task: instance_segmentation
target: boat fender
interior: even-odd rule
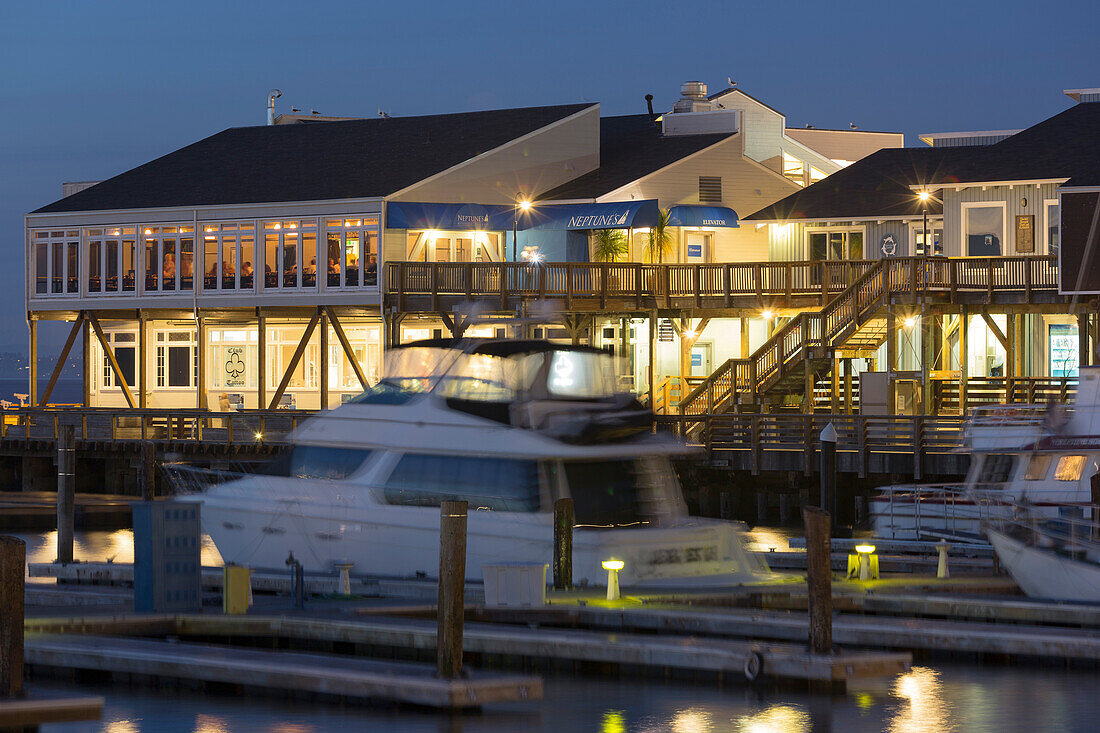
[[[743,670],[745,677],[748,681],[755,681],[763,669],[763,660],[761,654],[754,651],[749,653],[745,660]]]

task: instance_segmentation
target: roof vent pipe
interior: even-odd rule
[[[269,92],[267,106],[267,125],[275,125],[275,100],[281,96],[282,92],[277,89],[273,89]]]
[[[655,117],[653,106],[653,100],[654,98],[652,94],[646,94],[645,99],[647,103],[648,113],[651,118]]]

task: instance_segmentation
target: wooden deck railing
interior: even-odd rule
[[[603,263],[443,263],[393,262],[386,264],[386,294],[401,296],[426,295],[431,296],[577,298],[704,298],[821,296],[823,300],[844,290],[879,262],[887,262],[892,292],[910,291],[915,298],[923,291],[949,292],[1018,291],[1029,295],[1036,291],[1058,291],[1057,258],[1043,255],[971,258],[918,257],[875,260],[681,264]]]
[[[21,407],[0,410],[0,439],[12,441],[56,440],[61,425],[74,425],[76,440],[95,442],[140,441],[144,440],[234,445],[282,444],[299,423],[315,413],[303,410],[245,410],[237,412],[223,412],[186,409],[82,408]]]

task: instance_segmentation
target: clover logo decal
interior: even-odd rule
[[[230,353],[230,357],[225,364],[225,372],[234,379],[238,379],[245,370],[245,365],[241,357],[239,350],[234,350]]]

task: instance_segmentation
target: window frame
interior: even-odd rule
[[[201,256],[201,268],[197,268],[202,274],[201,291],[211,293],[228,293],[255,294],[261,278],[256,278],[258,257],[257,253],[263,253],[265,245],[261,229],[257,231],[257,220],[238,220],[234,221],[217,221],[201,222],[195,238],[195,257]],[[243,273],[242,240],[249,236],[252,241],[252,283],[247,286],[242,286]],[[234,271],[233,276],[225,275],[225,262],[226,240],[233,237]],[[209,242],[216,242],[215,275],[209,276],[207,269],[207,246]],[[228,277],[232,277],[232,287],[226,287],[226,282]],[[212,278],[212,285],[208,283],[208,278]],[[198,247],[201,240],[201,253]]]
[[[1088,462],[1088,456],[1079,454],[1067,454],[1060,456],[1053,473],[1053,480],[1063,482],[1077,482],[1081,480]]]
[[[196,331],[178,327],[176,328],[158,329],[153,335],[154,347],[154,382],[157,389],[181,391],[189,391],[194,390],[197,384],[197,369],[198,363],[197,336]],[[169,365],[170,361],[170,348],[189,348],[189,383],[185,385],[170,385]],[[173,340],[169,334],[186,334],[189,338],[181,340]]]
[[[1051,251],[1050,234],[1051,225],[1050,216],[1050,206],[1059,207],[1058,229],[1059,228],[1058,238],[1060,243],[1060,199],[1043,199],[1043,219],[1044,223],[1043,232],[1043,253],[1047,255],[1053,254],[1057,254],[1057,250],[1054,252]]]
[[[316,264],[321,255],[318,250],[320,239],[317,216],[292,219],[287,218],[262,220],[256,238],[258,250],[262,250],[263,282],[257,286],[263,293],[284,291],[296,292],[317,290],[320,279]],[[293,285],[287,285],[284,269],[288,235],[294,235],[295,272]],[[314,280],[313,284],[306,284],[305,262],[306,256],[305,240],[310,234],[313,238]],[[268,238],[275,238],[274,262],[268,262]],[[274,284],[268,284],[268,274],[274,275]],[[254,268],[258,273],[260,268]]]
[[[961,256],[978,258],[991,257],[1005,257],[1014,254],[1014,243],[1012,253],[1007,252],[1008,235],[1007,222],[1007,201],[981,201],[979,202],[961,202],[960,207],[961,218],[960,227],[961,236],[960,249]],[[999,208],[1001,215],[1001,226],[1000,253],[996,255],[969,255],[968,239],[970,235],[968,229],[968,211],[977,208]]]
[[[324,227],[318,230],[317,259],[326,262],[324,281],[324,289],[343,290],[377,289],[379,285],[380,254],[381,244],[380,215],[376,214],[342,214],[338,220],[330,216],[322,218]],[[347,260],[349,232],[358,234],[358,254],[355,272],[355,282],[349,283]],[[330,236],[337,235],[339,243],[339,252],[338,256],[339,272],[335,273],[331,271],[333,260],[329,258],[330,248]],[[374,256],[374,269],[371,273],[369,257]],[[338,279],[335,283],[329,282],[333,275]],[[321,281],[321,272],[318,268],[318,280]],[[368,283],[368,276],[374,281]]]
[[[174,295],[182,293],[191,293],[195,285],[194,279],[195,245],[196,238],[193,224],[151,224],[139,226],[135,239],[141,242],[141,295]],[[164,265],[166,241],[173,242],[172,252],[175,262],[175,268],[171,289],[165,288]],[[185,288],[182,274],[183,252],[183,241],[189,239],[191,243],[192,276],[190,286]],[[157,261],[157,269],[153,276],[156,280],[156,287],[149,287],[150,275],[148,268],[147,254],[151,243],[156,253]],[[104,271],[106,266],[106,246],[103,247]],[[120,257],[119,269],[122,269]]]
[[[812,227],[808,226],[804,228],[804,252],[806,261],[843,262],[859,261],[867,259],[867,225],[838,225],[836,226],[828,226]],[[863,251],[863,257],[855,259],[845,259],[835,260],[828,257],[829,252],[828,239],[826,243],[826,258],[822,260],[814,260],[812,248],[812,234],[829,234],[838,232],[845,234],[844,248],[850,250],[851,245],[849,234],[854,233],[859,233],[863,241],[862,247]]]
[[[47,297],[53,298],[80,297],[84,294],[83,281],[84,274],[82,265],[84,261],[82,229],[41,229],[31,230],[30,236],[31,248],[28,271],[30,283],[28,290],[32,298]],[[45,254],[44,270],[41,274],[43,289],[40,293],[38,289],[40,275],[38,254],[40,247],[44,247]],[[75,264],[71,255],[75,248]],[[60,274],[56,272],[59,264]]]
[[[1045,480],[1050,473],[1053,456],[1048,453],[1035,453],[1030,456],[1028,464],[1025,469],[1025,473],[1024,477],[1025,481],[1038,481]],[[1037,462],[1042,464],[1041,471],[1035,471]]]

